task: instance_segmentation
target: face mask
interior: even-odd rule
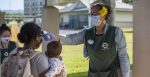
[[[9,38],[11,37],[2,37],[1,40],[3,43],[9,43]]]
[[[102,21],[100,20],[100,16],[91,16],[90,18],[91,26],[99,26],[100,25]]]

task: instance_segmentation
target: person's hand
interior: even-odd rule
[[[60,74],[55,75],[55,77],[64,77],[65,76],[65,72],[63,68],[60,73]]]
[[[60,36],[59,35],[55,35],[55,40],[60,42]]]
[[[57,41],[57,36],[55,34],[49,33],[46,31],[42,31],[42,35],[41,35],[45,42],[46,41]]]

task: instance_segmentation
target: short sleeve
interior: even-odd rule
[[[50,65],[50,70],[44,75],[47,77],[52,77],[58,74],[59,74],[59,64],[58,59],[54,58],[50,58],[49,61],[49,62],[51,66]]]
[[[116,39],[115,39],[117,46],[118,49],[121,49],[126,47],[126,42],[125,37],[123,31],[119,28],[117,28],[116,31]]]
[[[42,53],[40,54],[39,54],[32,59],[31,60],[31,69],[34,76],[34,77],[38,77],[38,75],[47,70],[48,68],[49,70],[49,65],[50,67],[47,56],[43,53]]]
[[[37,59],[37,64],[36,62],[37,66],[37,69],[39,73],[41,73],[49,68],[48,58],[47,60],[46,56],[42,55],[38,57],[40,58]]]

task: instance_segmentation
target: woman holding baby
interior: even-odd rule
[[[58,41],[50,43],[47,47],[47,49],[46,53],[40,53],[34,49],[40,48],[38,47],[41,45],[42,39],[42,34],[43,36],[41,29],[37,24],[31,22],[24,24],[21,29],[19,34],[18,35],[18,39],[22,44],[23,42],[23,47],[21,48],[17,48],[12,52],[15,52],[8,57],[9,58],[4,59],[3,64],[1,66],[1,77],[66,77],[66,74],[64,68],[65,68],[63,62],[62,58],[59,56],[61,52],[61,45]]]

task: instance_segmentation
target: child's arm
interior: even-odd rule
[[[61,64],[60,62],[61,66],[61,70],[60,74],[56,75],[56,77],[67,77],[67,71],[64,63],[62,57],[61,58]]]
[[[61,61],[62,63],[62,72],[61,70],[62,74],[62,77],[67,77],[67,71],[63,60]]]
[[[62,72],[62,76],[65,77],[67,77],[67,72],[65,67],[64,67],[61,72]]]
[[[57,73],[59,69],[57,61],[54,59],[52,59],[50,63],[50,70],[44,75],[47,77],[54,77]]]

